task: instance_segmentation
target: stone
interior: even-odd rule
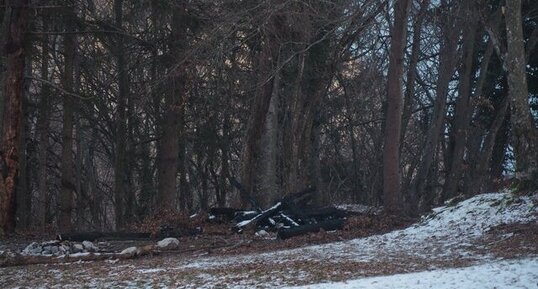
[[[256,232],[256,236],[261,237],[269,237],[269,233],[267,231],[263,230],[258,230],[260,231]]]
[[[59,247],[57,246],[51,246],[50,249],[51,254],[56,255],[59,253]]]
[[[70,247],[68,246],[69,245],[63,244],[59,247],[60,252],[63,253],[68,253],[70,251]]]
[[[88,241],[83,241],[82,244],[84,248],[87,252],[94,252],[98,251],[98,249],[92,242]]]
[[[131,247],[127,248],[120,252],[120,255],[127,256],[131,256],[131,257],[136,255],[138,250],[137,247]]]
[[[72,248],[72,252],[75,253],[79,253],[84,251],[84,246],[82,244],[78,243],[74,244],[73,244]]]
[[[30,244],[22,251],[23,254],[28,255],[40,255],[43,249],[41,245],[35,242],[34,242]]]
[[[158,242],[157,245],[158,248],[164,250],[171,250],[179,248],[179,240],[175,238],[173,238],[169,237],[171,238],[166,238]]]

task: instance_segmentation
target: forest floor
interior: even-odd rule
[[[158,255],[126,260],[113,259],[88,262],[69,262],[0,268],[0,288],[30,287],[35,288],[101,288],[118,287],[141,288],[236,288],[305,286],[311,288],[538,288],[538,194],[519,196],[508,193],[492,193],[477,196],[459,203],[434,209],[433,213],[412,224],[381,216],[355,217],[349,220],[345,230],[336,232],[322,232],[281,241],[271,234],[261,237],[246,233],[239,235],[219,231],[216,227],[206,229],[203,235],[181,239],[180,251],[164,252]],[[0,243],[0,250],[22,244],[21,240]],[[122,243],[108,243],[110,248],[133,245]]]

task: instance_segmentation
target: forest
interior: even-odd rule
[[[0,5],[2,140],[1,144],[0,217],[2,232],[49,226],[59,231],[86,230],[118,230],[164,210],[188,215],[215,207],[248,207],[247,197],[228,183],[234,177],[265,208],[277,199],[309,187],[316,187],[315,204],[359,203],[373,206],[384,205],[385,211],[402,216],[416,216],[456,196],[468,197],[506,187],[519,191],[534,191],[538,185],[538,52],[538,2],[521,0],[414,0],[254,1],[90,0],[3,0]]]
[[[289,288],[425,288],[535,288],[538,283],[538,27],[538,0],[0,0],[0,288]]]

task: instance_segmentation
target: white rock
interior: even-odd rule
[[[65,253],[69,252],[70,248],[68,245],[64,244],[62,244],[59,248],[60,252]]]
[[[59,248],[56,246],[51,246],[50,248],[50,252],[54,255],[58,254],[59,252]]]
[[[88,241],[83,241],[82,244],[85,250],[89,252],[94,252],[98,251],[98,249],[92,242]]]
[[[175,238],[165,238],[157,243],[157,247],[161,249],[169,250],[176,249],[179,247],[179,240]]]
[[[22,251],[22,254],[27,255],[40,255],[43,249],[41,245],[35,242],[34,242],[30,244]]]
[[[120,252],[120,255],[134,255],[136,254],[138,250],[137,247],[131,247],[127,248]]]
[[[256,236],[261,237],[268,237],[269,235],[270,234],[266,231],[264,230],[260,230],[256,232]]]
[[[73,244],[72,249],[74,253],[79,253],[84,251],[84,246],[81,244],[76,243],[78,244]]]

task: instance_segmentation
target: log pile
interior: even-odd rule
[[[234,223],[232,229],[237,232],[253,229],[257,231],[261,230],[270,231],[276,231],[279,238],[284,239],[312,232],[317,232],[323,229],[327,231],[342,229],[349,212],[332,207],[313,207],[304,205],[310,203],[316,190],[313,186],[301,191],[287,196],[275,202],[271,207],[264,209],[260,208],[257,201],[247,192],[243,188],[237,180],[230,178],[230,183],[237,188],[246,199],[249,200],[253,209],[249,210],[245,210],[229,208],[210,208],[210,219],[230,220]]]

